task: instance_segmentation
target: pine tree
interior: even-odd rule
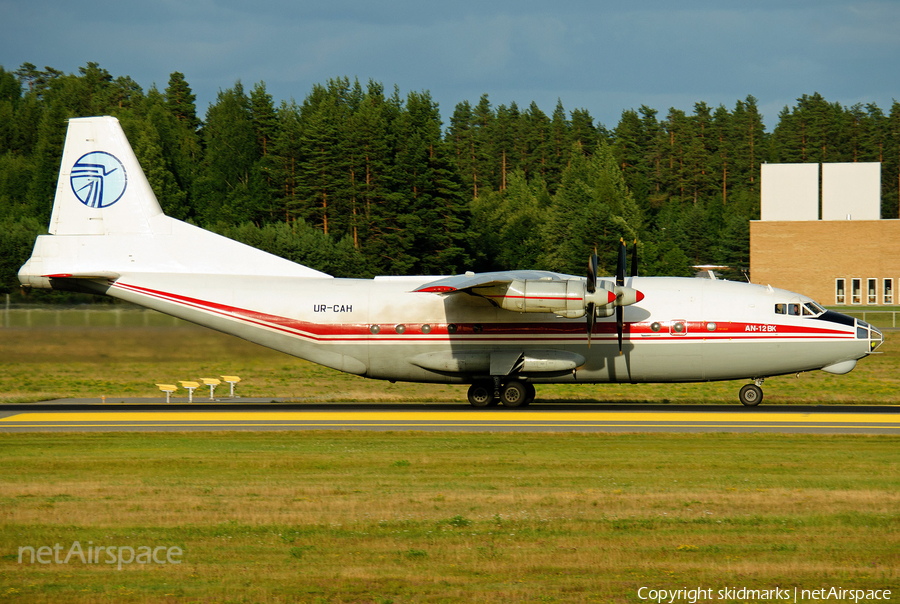
[[[451,147],[457,171],[460,175],[465,186],[472,198],[478,198],[478,171],[476,162],[474,122],[474,114],[468,100],[457,104],[451,117],[446,139]]]
[[[283,102],[277,113],[278,124],[268,157],[269,173],[271,178],[273,203],[270,219],[291,223],[294,210],[302,205],[299,189],[300,185],[300,168],[303,160],[301,149],[302,126],[300,118],[300,109],[293,100],[290,104]]]
[[[352,237],[355,247],[359,248],[371,234],[373,221],[377,219],[389,196],[388,186],[393,158],[392,153],[394,146],[392,129],[397,117],[397,109],[386,101],[383,85],[370,80],[366,90],[349,119],[347,133],[347,151],[350,160],[348,176],[350,183],[352,226]]]
[[[894,100],[887,120],[884,150],[884,161],[882,167],[883,186],[882,191],[882,216],[886,218],[896,218],[900,209],[900,102]]]
[[[196,114],[196,98],[187,82],[183,73],[177,71],[170,74],[168,85],[164,92],[167,106],[169,110],[175,118],[187,128],[192,131],[196,131],[200,124]]]
[[[256,163],[259,157],[256,144],[256,134],[252,124],[249,100],[244,92],[242,84],[238,80],[233,88],[219,92],[216,103],[208,108],[203,135],[206,151],[204,159],[204,174],[195,183],[199,216],[206,223],[211,224],[216,222],[237,223],[254,219],[257,211],[255,204],[257,194],[251,181]]]
[[[756,98],[749,94],[744,101],[738,101],[732,115],[732,135],[734,139],[734,179],[742,188],[746,188],[758,195],[760,190],[760,168],[764,155],[763,151],[767,144],[767,138],[764,133],[763,119],[759,112]]]
[[[409,209],[408,215],[396,217],[403,221],[408,231],[406,253],[394,268],[398,269],[407,262],[421,274],[452,273],[462,268],[468,261],[464,246],[466,227],[466,207],[459,196],[459,184],[451,167],[450,155],[445,148],[441,136],[441,126],[438,108],[427,92],[408,94],[406,108],[401,118],[396,178],[400,187],[397,193],[405,199],[403,205]]]
[[[729,196],[729,187],[733,187],[734,142],[732,116],[724,106],[720,105],[715,111],[710,126],[710,145],[712,152],[709,158],[710,171],[714,174],[713,180],[716,186],[716,195],[723,206],[727,205]]]
[[[35,217],[42,224],[49,224],[51,210],[55,193],[67,125],[66,119],[69,115],[61,102],[52,102],[44,113],[39,127],[33,162],[34,168],[33,177],[28,194],[28,215]]]
[[[164,121],[166,116],[160,115],[166,112],[162,104],[162,98],[157,91],[155,96],[160,100],[149,110],[155,117],[135,121],[129,124],[128,133],[129,140],[152,189],[165,213],[170,216],[184,218],[188,215],[187,193],[181,189],[170,169],[164,149],[162,138],[154,123]]]
[[[614,273],[617,262],[618,242],[621,237],[629,241],[635,239],[642,225],[640,209],[629,192],[611,148],[607,145],[601,145],[593,156],[587,157],[578,150],[573,150],[570,164],[564,173],[560,186],[550,206],[543,231],[544,253],[541,258],[542,266],[551,270],[575,274],[582,274],[585,261],[594,249],[598,250],[601,272]]]
[[[571,115],[571,141],[577,144],[589,155],[593,154],[598,145],[601,141],[600,130],[593,123],[593,119],[590,114],[586,109],[574,109]],[[611,142],[606,136],[602,136],[602,140],[607,143]]]

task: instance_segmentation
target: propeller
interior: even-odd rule
[[[595,250],[593,254],[589,257],[586,286],[586,292],[593,295],[596,291],[596,286],[598,266],[598,258]],[[585,308],[587,319],[587,325],[588,345],[590,349],[591,339],[596,317],[596,311],[594,302],[588,302]]]
[[[624,280],[626,264],[626,255],[627,251],[623,239],[620,239],[616,277],[616,283],[617,289],[624,287]],[[622,305],[616,305],[616,318],[619,354],[622,354],[623,348],[624,308]],[[617,300],[621,299],[621,295],[617,290]]]
[[[623,352],[624,307],[641,301],[644,297],[643,293],[625,285],[625,276],[627,261],[627,251],[624,240],[620,240],[614,288],[603,287],[598,293],[598,259],[596,251],[589,257],[585,286],[584,307],[587,321],[588,344],[590,348],[592,334],[599,307],[607,307],[605,316],[609,316],[613,313],[611,307],[615,307],[619,352]],[[637,249],[635,240],[631,268],[631,277],[637,276]]]

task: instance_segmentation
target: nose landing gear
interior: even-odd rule
[[[468,391],[468,400],[474,407],[485,407],[502,403],[504,407],[514,408],[528,405],[535,399],[535,388],[531,383],[513,380],[500,384],[495,388],[493,381],[483,380],[473,382]]]
[[[744,406],[753,407],[757,406],[763,399],[763,392],[761,386],[763,379],[758,379],[752,384],[748,384],[742,387],[739,393],[739,400]]]

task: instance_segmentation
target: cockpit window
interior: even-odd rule
[[[818,316],[826,312],[826,309],[817,303],[813,301],[809,301],[803,305],[803,316]]]
[[[814,301],[807,302],[806,306],[810,308],[816,315],[821,314],[826,312],[826,309]]]
[[[818,316],[826,312],[825,308],[813,301],[810,301],[803,304],[793,303],[788,304],[784,303],[778,303],[774,305],[775,314],[784,315],[811,317]]]

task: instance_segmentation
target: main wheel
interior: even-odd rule
[[[751,407],[756,406],[763,400],[763,392],[761,388],[754,384],[747,384],[740,389],[739,396],[740,402],[745,406],[749,406]]]
[[[526,390],[526,397],[524,405],[528,405],[534,401],[536,395],[536,391],[534,385],[529,382],[525,384]]]
[[[467,394],[468,400],[470,404],[476,407],[485,407],[491,404],[494,398],[493,386],[486,382],[475,382],[470,387]]]
[[[506,384],[501,391],[501,402],[506,407],[518,407],[526,404],[527,392],[525,385],[518,381],[514,380]]]

